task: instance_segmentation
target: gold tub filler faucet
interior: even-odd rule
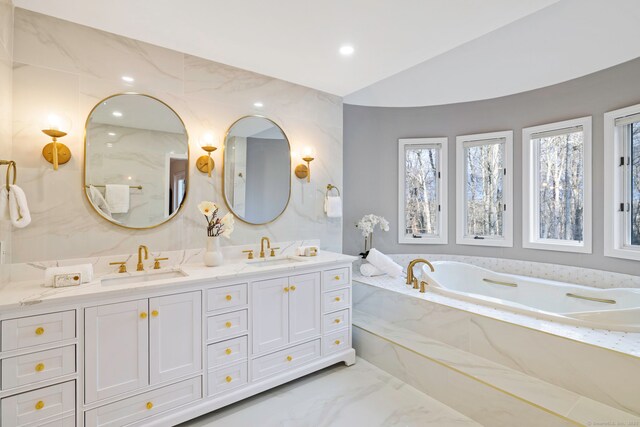
[[[427,264],[430,268],[431,272],[434,272],[435,270],[434,266],[426,259],[413,259],[409,264],[407,268],[407,276],[406,285],[413,285],[413,289],[418,289],[419,287],[421,293],[425,293],[427,284],[425,281],[420,281],[420,284],[418,286],[418,279],[414,275],[413,269],[417,264],[422,263]]]

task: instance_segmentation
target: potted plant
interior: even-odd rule
[[[219,237],[223,236],[229,239],[234,229],[234,216],[229,212],[221,218],[219,216],[219,208],[215,203],[208,201],[202,201],[198,206],[199,211],[205,218],[207,222],[207,239],[206,250],[204,256],[204,262],[207,267],[220,266],[223,262],[223,255],[220,249],[220,241]]]

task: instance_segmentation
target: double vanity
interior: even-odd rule
[[[236,261],[214,268],[188,264],[177,268],[150,269],[146,272],[114,273],[88,284],[66,288],[44,288],[41,283],[10,284],[0,292],[0,364],[1,368],[0,403],[2,426],[122,426],[126,425],[169,426],[185,421],[339,362],[355,363],[355,353],[351,345],[351,265],[353,257],[321,251],[316,257],[266,257],[262,259]]]

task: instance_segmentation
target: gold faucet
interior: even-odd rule
[[[144,249],[144,260],[148,259],[148,250],[147,246],[143,245],[140,245],[138,249],[138,256],[137,271],[144,271],[144,266],[142,260],[142,252]]]
[[[261,258],[265,258],[264,242],[266,241],[267,243],[267,248],[270,249],[271,249],[270,243],[270,239],[267,237],[262,237],[261,240],[261,249],[259,257]]]
[[[436,270],[433,266],[428,260],[424,259],[413,259],[409,264],[407,268],[407,276],[406,285],[413,285],[414,290],[419,288],[418,284],[418,280],[414,277],[413,268],[416,264],[420,263],[424,263],[428,265],[433,273]]]

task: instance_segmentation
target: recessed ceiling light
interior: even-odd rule
[[[113,111],[112,114],[113,116],[117,117],[121,117],[124,115],[121,112],[117,111]]]
[[[261,108],[265,105],[261,102],[256,102],[252,105],[255,105],[253,106],[257,108]]]
[[[105,145],[109,148],[112,148],[113,147],[113,143],[108,143]]]
[[[128,180],[132,180],[132,177],[130,176],[127,177]]]
[[[108,135],[114,137],[112,136],[116,136],[116,133],[113,132],[109,132]]]
[[[349,56],[353,54],[355,50],[353,46],[349,45],[344,45],[340,47],[339,52],[341,55],[345,56]]]
[[[133,77],[127,76],[123,76],[121,77],[123,81],[130,83],[134,82],[135,79]]]

